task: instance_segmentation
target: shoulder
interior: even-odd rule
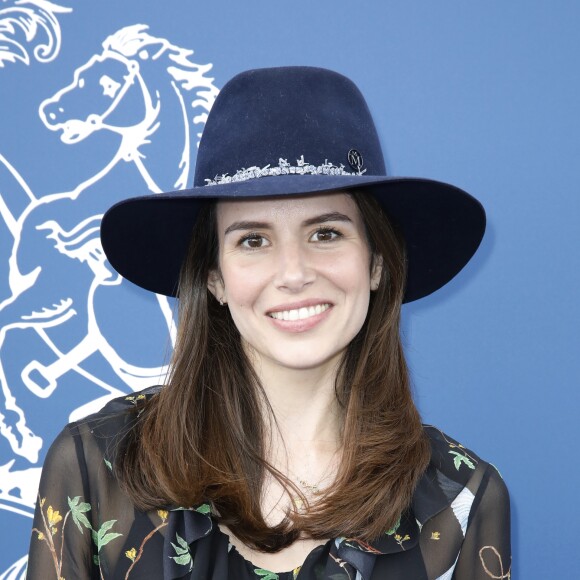
[[[473,450],[465,446],[456,439],[434,426],[424,424],[424,430],[431,446],[431,457],[429,467],[438,471],[459,484],[468,485],[477,473],[481,478],[485,472],[492,480],[504,481],[494,464],[482,458]]]
[[[491,463],[483,459],[474,451],[463,445],[456,439],[434,426],[425,425],[424,430],[431,446],[431,458],[426,470],[417,487],[413,503],[418,519],[423,522],[448,507],[455,509],[477,507],[484,495],[488,498],[493,497],[497,506],[509,505],[509,496],[507,488],[497,468]]]
[[[441,471],[455,480],[459,482],[466,482],[470,475],[470,471],[473,471],[482,461],[476,453],[463,445],[457,440],[436,427],[431,425],[424,425],[424,431],[431,445],[431,456],[430,465]]]
[[[43,463],[40,485],[44,497],[52,498],[53,504],[56,497],[65,490],[70,490],[70,497],[84,497],[87,502],[91,496],[91,489],[103,490],[115,485],[112,478],[103,478],[102,474],[108,471],[112,473],[117,451],[125,436],[135,425],[141,406],[160,389],[155,387],[143,391],[111,400],[98,412],[65,426],[50,445]]]
[[[108,421],[114,421],[115,418],[130,415],[136,410],[138,411],[144,407],[147,402],[164,387],[158,385],[149,387],[145,389],[111,399],[98,411],[68,425],[69,428],[81,427],[87,424],[93,426]]]
[[[77,421],[67,424],[52,444],[47,454],[45,464],[56,464],[60,466],[66,463],[86,463],[91,464],[97,455],[103,457],[109,468],[115,461],[116,453],[125,436],[133,429],[141,411],[152,397],[161,390],[162,386],[154,386],[137,392],[112,399],[100,410]]]
[[[100,419],[108,418],[126,414],[127,413],[147,402],[164,387],[157,384],[157,386],[152,386],[136,392],[111,399],[98,411],[75,423],[81,424],[85,422],[91,422]]]

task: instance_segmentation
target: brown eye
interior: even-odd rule
[[[243,247],[251,249],[258,249],[263,247],[266,245],[266,241],[263,237],[258,235],[253,234],[245,237],[239,242]]]
[[[323,228],[318,230],[312,235],[311,240],[317,242],[328,242],[333,241],[341,236],[341,234],[335,230],[327,228]]]

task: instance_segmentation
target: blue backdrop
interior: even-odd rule
[[[291,3],[227,0],[151,2],[136,1],[4,0],[0,4],[0,498],[0,579],[23,577],[39,472],[49,444],[65,423],[101,406],[107,398],[158,382],[171,348],[172,304],[132,286],[111,273],[97,241],[100,216],[113,201],[127,196],[182,187],[191,182],[198,137],[216,92],[232,75],[247,68],[293,64],[323,65],[348,75],[361,87],[377,122],[391,174],[431,177],[459,185],[479,198],[488,210],[489,228],[479,253],[453,283],[431,297],[404,307],[404,338],[422,415],[498,466],[511,491],[513,509],[514,579],[571,578],[580,565],[576,538],[578,467],[576,453],[580,375],[579,240],[580,66],[580,4],[571,0],[485,0],[295,1]]]

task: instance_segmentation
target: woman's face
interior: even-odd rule
[[[368,310],[370,291],[376,289],[380,276],[380,260],[375,260],[374,272],[370,271],[371,258],[362,218],[354,200],[344,192],[300,197],[237,201],[220,201],[217,206],[220,273],[212,272],[208,285],[215,297],[225,302],[240,333],[246,351],[254,361],[258,358],[260,365],[273,365],[296,369],[306,369],[335,364],[363,325]]]

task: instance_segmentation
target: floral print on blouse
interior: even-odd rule
[[[394,526],[370,544],[351,538],[335,538],[313,549],[299,568],[282,572],[263,569],[244,559],[231,544],[212,517],[211,506],[207,503],[189,508],[163,509],[146,512],[138,511],[120,489],[112,473],[116,449],[124,433],[131,428],[135,413],[128,413],[137,401],[154,395],[159,386],[109,402],[100,412],[65,427],[49,450],[43,470],[32,532],[27,578],[31,580],[83,580],[87,579],[172,580],[472,580],[510,579],[511,570],[509,497],[505,485],[494,467],[434,427],[425,426],[432,448],[431,461],[416,489],[411,506]]]

